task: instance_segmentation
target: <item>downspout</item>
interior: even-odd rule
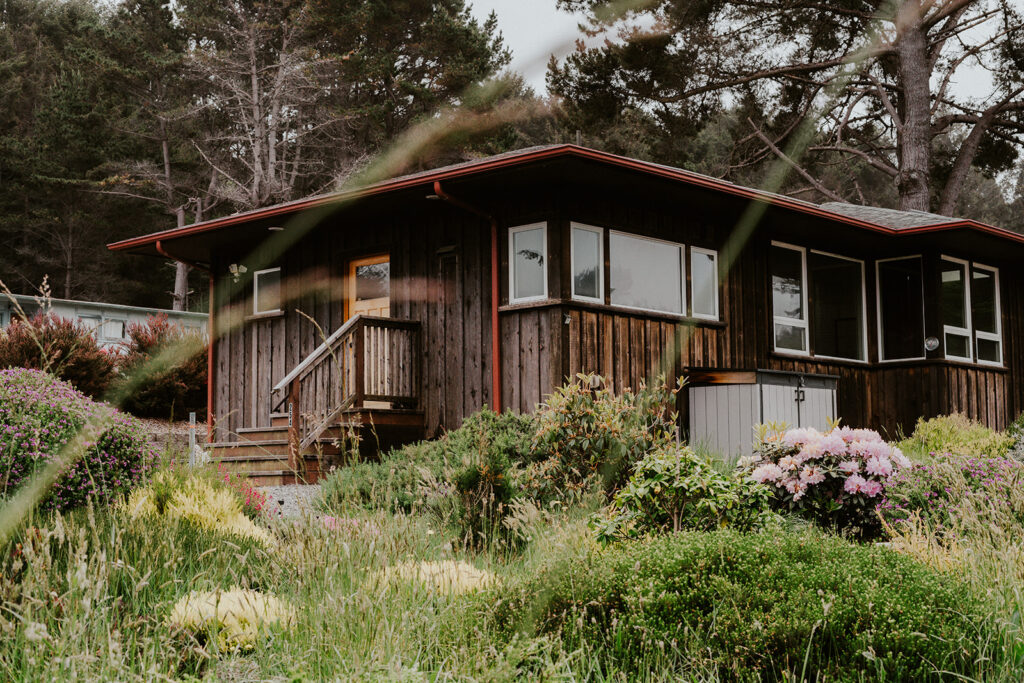
[[[215,341],[214,326],[214,275],[212,269],[195,262],[191,262],[171,254],[165,250],[161,241],[157,240],[154,245],[157,252],[168,259],[205,272],[209,274],[209,298],[208,329],[209,339],[207,355],[208,368],[207,377],[207,442],[213,442],[213,425],[214,421],[213,410],[214,339]]]
[[[501,383],[499,317],[499,271],[498,248],[498,222],[493,216],[463,201],[453,197],[444,192],[440,181],[435,181],[433,187],[435,195],[442,200],[485,219],[490,222],[491,252],[491,323],[492,345],[492,396],[493,410],[498,413],[502,412]]]

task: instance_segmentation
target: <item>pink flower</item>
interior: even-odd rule
[[[882,490],[882,486],[880,482],[872,480],[867,480],[861,488],[861,492],[868,497],[876,497]]]
[[[794,501],[798,500],[803,497],[806,491],[807,485],[800,480],[793,478],[795,479],[790,479],[785,482],[785,487],[789,493],[793,494],[794,498]]]
[[[847,445],[842,436],[833,432],[824,438],[821,442],[820,446],[823,453],[838,457],[843,456],[847,454]]]
[[[801,462],[811,459],[819,458],[824,454],[825,450],[823,446],[824,439],[814,439],[806,442],[801,449],[799,453]]]
[[[902,452],[898,447],[892,447],[890,456],[892,461],[896,468],[902,469],[911,466],[911,462]]]
[[[779,480],[783,475],[783,471],[778,465],[769,463],[763,464],[754,469],[750,476],[758,483],[775,482]]]
[[[785,456],[780,459],[778,464],[783,470],[790,471],[795,469],[801,464],[798,460],[792,456]]]
[[[847,475],[852,474],[859,472],[860,468],[860,463],[854,460],[850,460],[839,463],[839,469]]]
[[[825,479],[825,476],[818,467],[812,466],[805,466],[801,473],[801,480],[807,485],[813,485],[822,483]]]
[[[862,492],[867,481],[861,476],[857,474],[852,474],[846,481],[844,485],[844,490],[849,493],[853,494]]]
[[[865,469],[868,473],[876,476],[887,477],[891,474],[893,469],[891,463],[887,457],[883,457],[873,456],[867,460]]]
[[[801,446],[809,441],[816,440],[822,435],[817,430],[810,428],[800,428],[787,431],[783,437],[783,443],[790,447]]]

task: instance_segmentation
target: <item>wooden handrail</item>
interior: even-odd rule
[[[290,385],[292,381],[299,377],[325,355],[333,345],[355,327],[365,316],[357,315],[351,318],[334,332],[279,382],[272,389],[272,396]]]

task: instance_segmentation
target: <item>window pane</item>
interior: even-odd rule
[[[717,303],[718,278],[715,255],[691,251],[691,262],[692,312],[694,316],[718,316]]]
[[[683,314],[683,288],[681,246],[615,233],[610,233],[610,274],[611,300],[612,304]]]
[[[797,326],[775,323],[775,348],[803,352],[807,350],[806,341],[806,330]]]
[[[974,269],[972,274],[971,289],[972,319],[975,330],[984,332],[997,333],[997,322],[995,272],[983,269]]]
[[[110,319],[104,321],[104,336],[109,339],[123,339],[125,335],[125,322],[118,320],[108,320]]]
[[[363,265],[356,266],[355,271],[356,282],[355,293],[357,301],[385,298],[389,296],[389,262]]]
[[[280,270],[274,270],[255,275],[256,279],[255,283],[256,289],[256,312],[277,311],[280,307]]]
[[[512,233],[513,262],[514,284],[513,299],[520,299],[544,296],[544,275],[546,246],[544,228],[539,227],[534,229],[523,230]]]
[[[889,360],[905,358],[916,358],[924,356],[922,274],[921,259],[916,257],[878,263],[879,296],[882,343],[882,358]]]
[[[960,358],[970,358],[970,338],[964,335],[950,333],[945,334],[946,348],[946,357],[954,356]]]
[[[814,353],[820,355],[860,360],[865,360],[864,337],[863,280],[862,266],[859,262],[813,253],[807,254],[812,308],[810,322],[813,327]]]
[[[577,296],[596,298],[600,297],[600,286],[599,279],[601,271],[601,234],[595,231],[577,228],[573,228],[572,239],[573,293]]]
[[[965,265],[948,261],[941,260],[941,299],[943,324],[948,326],[966,328],[966,288]]]
[[[773,307],[774,316],[803,320],[804,316],[803,305],[803,279],[802,256],[800,251],[786,248],[773,246],[771,253],[772,273]]]
[[[1001,362],[1000,351],[1000,343],[997,341],[978,338],[977,342],[978,350],[978,360],[998,363]]]

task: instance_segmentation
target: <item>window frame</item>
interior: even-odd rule
[[[1001,314],[1000,280],[998,267],[972,262],[969,269],[969,279],[973,281],[973,273],[975,269],[989,271],[994,276],[994,297],[996,332],[980,331],[973,328],[972,343],[972,350],[975,356],[976,363],[993,367],[1004,367],[1004,361]],[[999,350],[999,361],[982,360],[978,354],[978,339],[997,342]],[[971,301],[971,307],[973,307],[973,301]]]
[[[861,315],[862,337],[863,358],[847,358],[836,356],[822,355],[815,352],[811,357],[822,359],[861,363],[869,363],[868,334],[867,298],[866,289],[866,265],[864,259],[859,259],[821,250],[811,249],[809,253],[852,262],[860,264],[861,274],[861,300],[862,308]],[[807,306],[808,324],[810,323],[811,310]],[[805,280],[809,277],[805,257]],[[809,349],[811,345],[810,338],[808,344]],[[809,280],[806,284],[809,289]],[[807,334],[810,335],[810,329]]]
[[[608,301],[610,305],[622,309],[664,315],[676,316],[682,318],[688,318],[687,299],[687,281],[686,244],[608,228],[609,242],[608,257],[609,265],[609,282],[611,276],[613,253],[610,244],[611,235],[616,234],[629,238],[668,245],[679,248],[681,312],[634,306],[618,303],[611,300],[611,292],[609,288]]]
[[[128,320],[124,318],[105,317],[102,321],[102,338],[106,340],[111,340],[124,341],[127,337]],[[122,332],[121,336],[112,336],[107,334],[107,323],[120,323]]]
[[[771,335],[773,352],[785,355],[805,357],[812,357],[810,350],[811,345],[809,323],[810,312],[808,305],[808,291],[807,248],[779,241],[772,240],[769,246],[798,251],[801,256],[801,268],[802,274],[801,289],[802,309],[804,317],[802,320],[776,315],[774,304],[774,294],[773,275],[769,256],[769,290],[771,294],[772,301],[771,305],[772,321]],[[805,346],[804,350],[781,348],[777,346],[776,326],[779,324],[799,327],[804,330]]]
[[[509,305],[533,302],[544,301],[549,298],[549,280],[548,269],[549,265],[548,242],[548,224],[546,221],[511,227],[508,230],[508,288]],[[542,293],[539,295],[515,298],[515,267],[514,234],[538,229],[542,230],[543,259],[542,270]]]
[[[973,332],[971,284],[972,270],[970,261],[942,254],[940,258],[940,276],[939,287],[942,287],[941,275],[942,261],[958,264],[963,268],[964,282],[964,316],[965,328],[946,324],[945,316],[943,312],[943,335],[942,339],[943,347],[943,357],[948,360],[971,363],[975,363],[975,341]],[[951,334],[967,338],[968,356],[951,355],[946,338]]]
[[[697,319],[718,321],[721,319],[720,296],[720,281],[718,251],[701,247],[689,246],[690,258],[689,264],[690,286],[689,309],[690,317]],[[714,314],[712,315],[697,313],[694,306],[695,298],[695,290],[693,280],[693,253],[712,256],[714,277],[713,281],[714,303]]]
[[[905,260],[918,259],[921,265],[921,291],[922,313],[922,340],[927,339],[927,325],[925,305],[925,274],[923,254],[912,254],[903,256],[875,259],[876,291],[876,319],[878,350],[878,363],[890,363],[921,360],[927,359],[927,353],[922,345],[922,355],[913,357],[893,358],[885,358],[884,353],[882,313],[882,303],[880,280],[880,267],[882,263]]]
[[[281,266],[276,267],[259,270],[253,273],[253,315],[269,315],[282,312],[280,306],[274,309],[259,310],[259,284],[260,276],[272,272],[281,272]],[[279,277],[279,289],[281,285],[281,281]],[[281,297],[279,295],[279,304]]]
[[[605,304],[605,228],[573,221],[570,224],[570,293],[573,300],[602,304]],[[576,293],[575,262],[576,237],[575,233],[576,229],[594,233],[598,236],[598,270],[597,274],[598,288],[598,294],[596,298]]]

